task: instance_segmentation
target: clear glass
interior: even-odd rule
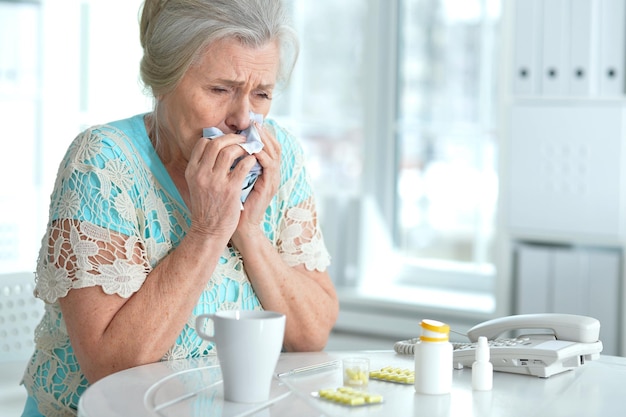
[[[500,14],[500,0],[402,0],[400,10],[398,89],[398,141],[396,242],[402,254],[409,258],[457,263],[488,264],[494,262],[492,249],[495,223],[498,182],[496,167],[497,150],[495,132],[496,115],[498,44],[497,30]]]
[[[351,357],[342,359],[343,381],[344,386],[355,388],[367,388],[369,382],[370,362],[368,358],[358,357]]]

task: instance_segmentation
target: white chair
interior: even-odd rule
[[[15,417],[20,415],[26,399],[26,393],[23,387],[19,385],[27,362],[34,349],[34,331],[43,314],[44,306],[42,301],[34,297],[34,273],[14,273],[12,274],[0,274],[0,416],[9,417]]]

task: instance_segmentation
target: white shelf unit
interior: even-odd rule
[[[626,249],[626,104],[624,66],[626,59],[626,3],[622,0],[510,0],[506,3],[511,23],[510,41],[511,54],[507,77],[509,89],[506,111],[507,125],[503,146],[505,164],[502,172],[503,212],[508,264],[505,269],[512,274],[512,312],[518,314],[544,312],[572,313],[592,316],[601,320],[604,354],[623,355],[626,351],[624,307],[624,262]]]

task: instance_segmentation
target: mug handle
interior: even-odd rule
[[[205,321],[209,320],[213,320],[212,316],[214,315],[212,314],[203,314],[196,317],[196,331],[201,337],[210,341],[215,341],[214,338],[214,334],[210,335],[207,333],[205,333],[203,329],[205,325]]]

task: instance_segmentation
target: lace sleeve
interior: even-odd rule
[[[318,222],[315,207],[312,198],[295,207],[289,208],[285,215],[284,221],[285,227],[280,231],[278,244],[281,255],[288,265],[292,266],[299,265],[303,265],[309,270],[325,271],[330,263],[330,256],[326,248],[321,231],[318,226]]]
[[[303,265],[309,270],[325,271],[330,263],[330,256],[325,245],[322,233],[318,221],[315,200],[309,177],[305,167],[303,150],[294,137],[278,127],[273,125],[282,146],[282,181],[278,194],[279,205],[283,208],[280,218],[276,243],[279,253],[289,266]]]
[[[45,301],[51,303],[65,296],[70,289],[100,286],[106,294],[116,294],[127,299],[141,287],[151,269],[145,259],[144,252],[136,239],[121,235],[88,222],[79,222],[67,219],[52,222],[47,235],[49,244],[43,244],[37,270],[36,294]]]
[[[147,249],[158,245],[143,238],[140,233],[140,222],[144,212],[138,205],[137,182],[148,175],[135,158],[125,135],[114,129],[101,127],[88,130],[77,137],[70,147],[60,167],[50,203],[50,220],[42,244],[37,267],[36,294],[45,301],[51,303],[66,295],[70,289],[100,285],[106,294],[116,294],[128,298],[141,287],[151,269],[150,255]],[[151,205],[158,218],[163,210],[153,197]]]

